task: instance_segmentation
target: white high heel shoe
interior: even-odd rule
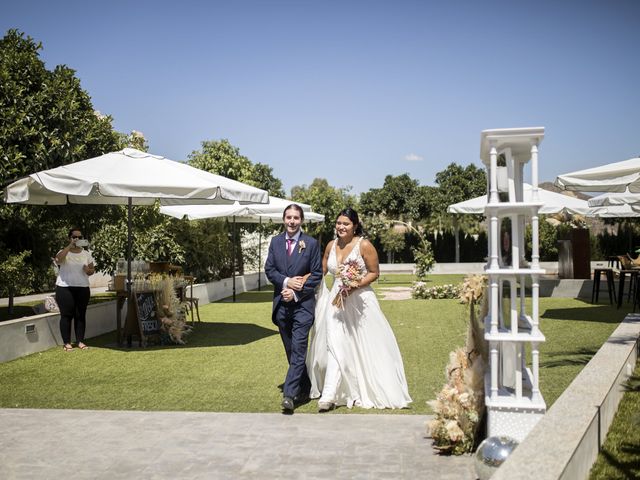
[[[336,407],[334,402],[319,400],[318,403],[318,410],[320,413],[329,411]]]

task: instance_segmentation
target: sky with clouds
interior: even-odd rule
[[[640,2],[635,0],[533,1],[353,1],[263,0],[155,2],[107,2],[22,0],[0,6],[0,29],[16,28],[43,44],[41,57],[50,69],[61,63],[74,69],[97,110],[113,117],[116,130],[144,132],[152,153],[183,161],[206,140],[227,139],[254,162],[269,164],[289,194],[291,186],[308,184],[320,176],[336,187],[351,186],[354,194],[382,186],[385,176],[407,173],[424,185],[434,185],[435,174],[451,163],[479,165],[480,131],[495,128],[545,126],[546,136],[540,147],[540,181],[552,181],[557,174],[640,156],[639,106]]]

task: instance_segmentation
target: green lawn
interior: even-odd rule
[[[114,333],[90,340],[91,350],[66,352],[59,348],[0,364],[0,407],[160,410],[249,412],[279,412],[281,395],[279,388],[286,374],[286,360],[278,333],[270,318],[272,291],[267,290],[238,295],[238,302],[223,301],[199,307],[203,323],[197,324],[186,345],[128,349],[116,347]],[[444,382],[444,371],[449,351],[464,343],[468,314],[466,307],[455,300],[410,300],[380,302],[395,332],[403,356],[410,392],[414,401],[411,408],[396,413],[430,414],[426,401],[433,398]],[[594,306],[579,300],[544,298],[540,301],[541,327],[548,340],[541,347],[541,389],[548,404],[552,404],[624,317],[625,311],[602,305]],[[375,285],[374,289],[411,284],[411,276],[393,275]],[[434,276],[434,283],[452,283],[463,276]],[[299,408],[300,412],[316,412],[316,403],[312,402]],[[349,409],[339,408],[335,413],[348,413]],[[367,410],[353,409],[354,414]]]
[[[624,394],[596,462],[592,468],[590,475],[590,480],[622,480],[640,478],[640,364],[638,364],[632,378],[632,388]]]

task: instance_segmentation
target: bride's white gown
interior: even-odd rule
[[[404,408],[412,401],[409,395],[401,355],[393,332],[382,311],[372,288],[368,286],[354,290],[344,301],[344,311],[332,305],[341,282],[336,278],[330,293],[323,280],[318,296],[314,326],[310,334],[310,344],[307,357],[307,367],[312,385],[310,398],[319,398],[323,389],[328,355],[333,355],[340,369],[341,378],[334,401],[338,405],[345,405],[350,408],[354,405],[365,408]],[[335,277],[338,270],[335,242],[328,259],[328,271]],[[361,237],[345,261],[355,258],[366,272],[364,261],[360,253]]]

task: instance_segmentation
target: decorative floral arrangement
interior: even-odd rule
[[[470,275],[465,278],[461,287],[459,296],[462,302],[468,304],[477,304],[479,300],[483,298],[483,293],[487,286],[487,277],[484,275]]]
[[[459,348],[450,353],[449,363],[446,368],[446,375],[448,380],[434,401],[427,402],[435,412],[435,418],[428,423],[428,429],[433,441],[435,449],[443,453],[449,453],[458,455],[471,451],[474,444],[476,428],[479,423],[481,413],[484,407],[484,363],[478,355],[469,355],[464,348]]]
[[[435,417],[426,426],[433,440],[434,448],[442,453],[458,455],[472,451],[479,423],[484,411],[484,377],[486,361],[486,348],[481,329],[476,318],[475,306],[477,301],[482,299],[481,319],[488,309],[485,292],[487,278],[478,274],[466,278],[460,290],[460,298],[470,305],[470,319],[467,339],[464,348],[458,348],[449,354],[449,362],[445,371],[447,382],[435,400],[428,403],[435,412]]]
[[[332,302],[332,305],[342,309],[344,308],[344,302],[346,299],[350,290],[359,286],[359,282],[364,278],[364,267],[357,260],[353,259],[345,262],[339,265],[337,279],[340,283],[337,295]]]
[[[184,279],[180,277],[163,276],[159,275],[154,277],[151,282],[156,293],[156,308],[161,324],[161,330],[163,337],[176,344],[185,344],[184,337],[191,331],[191,327],[186,324],[186,303],[180,301],[176,294],[176,287],[184,283]]]
[[[298,253],[300,254],[306,248],[306,244],[305,244],[304,240],[300,239],[298,243]]]
[[[427,287],[427,283],[418,281],[420,282],[414,282],[412,289],[412,297],[416,299],[454,299],[459,297],[461,289],[460,286],[451,284],[437,285],[431,287]]]

